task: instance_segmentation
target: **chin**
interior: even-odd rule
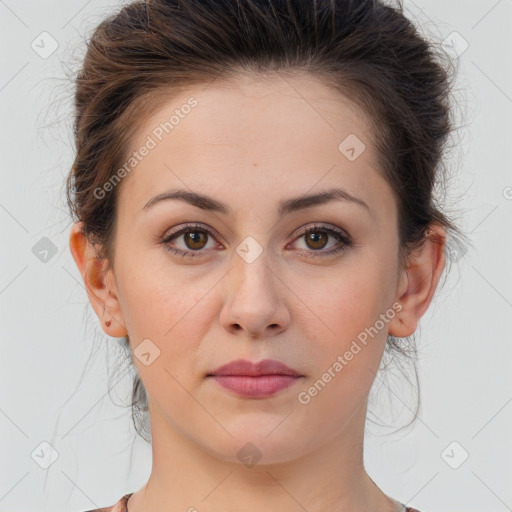
[[[232,438],[222,429],[222,434],[214,440],[211,436],[203,445],[203,449],[216,458],[232,463],[237,463],[248,468],[256,466],[279,464],[290,462],[304,454],[297,452],[298,448],[303,448],[306,442],[297,437],[296,433],[292,433],[282,426],[278,426],[283,417],[269,425],[268,419],[259,426],[245,424],[238,422],[236,428],[228,424],[223,426],[232,434]]]

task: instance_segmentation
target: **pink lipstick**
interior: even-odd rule
[[[206,376],[212,378],[223,387],[241,396],[252,398],[265,398],[271,396],[295,383],[303,376],[297,371],[276,360],[266,359],[256,363],[241,359],[231,361],[231,362],[218,368]]]

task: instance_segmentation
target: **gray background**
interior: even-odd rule
[[[112,505],[123,495],[142,486],[150,474],[151,448],[135,436],[127,408],[119,406],[129,398],[130,378],[114,372],[119,356],[116,340],[102,335],[68,248],[70,222],[64,199],[64,179],[72,162],[71,99],[70,77],[85,49],[83,39],[118,3],[96,0],[78,0],[37,2],[0,0],[1,64],[0,68],[1,154],[0,222],[3,249],[0,253],[1,374],[0,399],[0,510],[71,512]],[[368,472],[385,493],[425,512],[503,511],[512,509],[512,328],[511,220],[512,216],[511,128],[512,112],[512,0],[480,0],[476,1],[404,0],[408,12],[423,30],[453,46],[460,67],[457,94],[464,125],[457,133],[456,150],[450,160],[454,173],[448,212],[459,216],[475,247],[457,256],[447,281],[422,320],[418,334],[422,409],[414,427],[393,434],[393,430],[409,421],[415,402],[402,378],[375,379],[380,404],[373,404],[373,417],[394,428],[380,428],[369,424],[365,445],[365,461]],[[47,470],[36,463],[51,452],[47,441],[59,455]],[[94,358],[82,374],[93,346]]]

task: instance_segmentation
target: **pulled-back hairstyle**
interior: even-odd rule
[[[141,123],[174,95],[192,85],[244,75],[254,77],[273,72],[283,73],[304,72],[322,80],[351,100],[366,114],[372,123],[371,136],[378,155],[378,168],[393,190],[397,202],[401,266],[405,265],[410,251],[423,243],[431,223],[443,225],[455,241],[465,239],[464,234],[441,210],[435,190],[443,177],[443,152],[453,125],[450,106],[451,68],[446,56],[425,39],[405,16],[401,3],[391,6],[379,0],[159,0],[138,1],[128,4],[99,24],[90,39],[82,66],[76,77],[74,131],[76,154],[67,182],[67,198],[72,216],[83,222],[83,233],[97,246],[99,258],[106,258],[111,269],[115,261],[114,240],[118,186],[99,201],[94,191],[108,181],[125,162],[134,136]],[[139,377],[135,374],[131,402],[133,420],[137,432],[149,442],[147,422],[147,395]],[[407,356],[416,354],[413,338],[397,339],[389,335],[385,350]],[[129,340],[127,336],[121,340],[130,357]]]

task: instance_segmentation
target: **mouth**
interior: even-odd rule
[[[205,377],[211,378],[224,388],[240,396],[251,398],[265,398],[274,395],[298,382],[303,376],[298,371],[293,369],[278,361],[268,359],[255,363],[245,360],[240,359],[231,362],[218,368]]]
[[[291,386],[302,378],[286,375],[275,375],[247,376],[238,375],[226,376],[207,376],[214,380],[224,388],[231,391],[240,396],[251,398],[265,398],[274,395],[283,390]]]

